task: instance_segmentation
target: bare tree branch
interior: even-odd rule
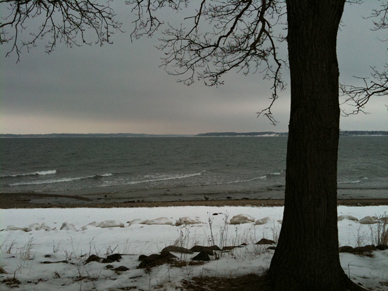
[[[341,104],[349,104],[355,109],[347,113],[343,108],[341,113],[345,116],[361,113],[360,112],[366,113],[364,110],[365,106],[372,97],[380,97],[388,95],[388,63],[386,63],[381,71],[374,67],[372,67],[371,78],[354,77],[357,79],[362,80],[363,86],[346,85],[342,84],[340,86],[340,92],[342,96],[346,96],[345,101]],[[374,26],[373,31],[388,29],[388,3],[386,2],[380,5],[379,9],[374,9],[370,17],[367,18],[375,19],[373,22]],[[384,39],[383,42],[388,41],[388,39]]]
[[[381,72],[372,67],[372,80],[370,81],[366,78],[357,78],[363,81],[363,86],[344,85],[340,85],[340,90],[343,95],[348,97],[342,104],[349,103],[354,107],[354,110],[350,112],[346,112],[343,110],[343,115],[347,116],[361,112],[365,113],[364,109],[366,105],[371,98],[375,96],[388,96],[388,64],[386,64],[385,69]]]
[[[157,47],[165,52],[165,56],[162,60],[162,66],[169,74],[180,76],[180,81],[189,86],[196,80],[203,80],[207,86],[217,86],[223,84],[222,77],[230,71],[235,70],[244,74],[258,72],[263,73],[265,79],[271,80],[272,84],[271,106],[257,113],[269,118],[273,124],[277,123],[271,112],[271,108],[278,95],[279,90],[283,90],[285,85],[281,73],[281,68],[286,62],[279,57],[277,44],[284,39],[281,35],[275,36],[273,27],[281,22],[284,9],[284,1],[270,0],[263,0],[259,1],[247,0],[243,1],[235,0],[209,1],[201,0],[195,14],[184,19],[191,22],[179,27],[167,24],[161,39],[161,44]],[[132,34],[133,38],[148,34],[152,34],[159,28],[162,23],[153,13],[162,6],[167,6],[177,11],[184,5],[188,5],[187,1],[139,0],[129,2],[135,5],[133,9],[137,16],[135,23],[136,27]]]
[[[20,60],[20,55],[23,48],[29,49],[37,44],[38,40],[45,38],[49,39],[45,46],[47,54],[53,51],[58,42],[62,42],[69,46],[79,46],[82,44],[95,44],[111,43],[110,36],[119,30],[122,24],[114,20],[115,13],[109,5],[109,0],[102,4],[97,1],[87,0],[75,1],[67,0],[63,1],[49,0],[26,0],[22,1],[10,0],[0,1],[0,8],[2,12],[8,11],[7,15],[1,19],[0,26],[0,44],[10,44],[10,48],[6,56],[16,52],[18,61]],[[21,40],[21,33],[28,33],[28,28],[33,20],[42,20],[37,32],[30,33]],[[90,40],[91,37],[86,35],[86,30],[94,32],[94,40]]]
[[[134,28],[131,34],[131,39],[137,39],[143,36],[150,36],[154,34],[163,23],[158,17],[156,17],[155,13],[165,7],[168,7],[172,9],[177,11],[183,6],[187,6],[190,0],[126,0],[125,3],[133,6],[132,11],[136,16],[136,18],[133,22]]]
[[[372,12],[371,18],[377,18],[377,21],[373,21],[375,28],[374,26],[374,30],[387,29],[388,27],[388,2],[384,2],[383,0],[379,9],[374,9]]]

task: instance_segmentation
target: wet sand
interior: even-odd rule
[[[107,208],[111,208],[152,207],[179,206],[284,206],[284,200],[280,199],[241,199],[213,200],[209,199],[197,200],[173,201],[156,201],[152,202],[136,201],[130,201],[123,199],[111,199],[104,196],[106,195],[88,196],[63,195],[49,194],[27,193],[0,193],[0,209],[23,208]],[[381,205],[388,205],[388,199],[338,199],[338,205],[360,206]]]

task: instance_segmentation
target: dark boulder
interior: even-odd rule
[[[199,253],[199,254],[192,258],[192,260],[201,261],[210,261],[210,257],[209,257],[208,253],[207,253],[203,251]]]
[[[381,250],[387,250],[388,249],[388,245],[385,245],[381,244],[379,245],[378,246],[377,244],[376,249]]]
[[[91,262],[99,262],[103,259],[101,258],[96,255],[91,255],[91,257],[90,255],[86,261],[85,260],[85,265]]]
[[[141,256],[142,257],[141,262],[138,267],[139,268],[150,268],[168,263],[170,263],[176,259],[176,256],[168,252],[164,252],[160,254],[153,254],[149,256]],[[140,257],[139,256],[139,259],[140,261]]]
[[[264,238],[263,238],[255,244],[260,245],[273,245],[277,243],[275,241]]]
[[[130,269],[124,266],[120,266],[116,268],[113,270],[117,273],[118,272],[124,272],[129,270]]]
[[[106,260],[107,259],[114,262],[119,262],[122,257],[120,254],[114,254],[107,256]]]

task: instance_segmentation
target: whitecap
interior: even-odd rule
[[[85,177],[66,178],[57,179],[43,180],[39,181],[21,182],[10,184],[8,185],[11,186],[17,186],[36,185],[49,184],[60,183],[69,182],[86,179],[92,178],[95,176],[87,176]]]
[[[57,173],[57,170],[47,170],[43,171],[39,171],[27,173],[17,174],[10,175],[6,175],[0,176],[0,178],[14,178],[30,176],[38,176],[53,175]]]
[[[367,177],[363,177],[363,178],[355,180],[350,180],[338,181],[338,184],[357,184],[362,182],[366,180],[368,180],[368,178]]]
[[[181,179],[185,179],[197,176],[201,176],[205,171],[202,171],[198,173],[185,174],[181,174],[157,175],[147,175],[143,177],[147,179],[142,180],[134,181],[127,182],[127,184],[133,185],[136,184],[147,183],[156,182],[160,182],[164,181]]]

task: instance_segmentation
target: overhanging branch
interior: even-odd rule
[[[40,0],[27,0],[23,1],[9,0],[7,1],[0,1],[2,11],[8,11],[8,15],[1,19],[0,26],[0,44],[10,44],[10,48],[5,56],[9,56],[12,53],[16,53],[19,62],[21,51],[24,47],[28,50],[36,45],[38,41],[46,38],[50,40],[45,45],[47,54],[53,51],[58,42],[62,42],[69,46],[94,43],[102,45],[104,43],[111,43],[110,36],[121,29],[121,24],[114,19],[115,15],[114,11],[109,4],[109,0],[102,4],[91,0],[72,1],[68,0],[62,1]],[[30,26],[35,26],[32,22],[33,18],[34,21],[41,20],[39,27],[34,33],[28,33]],[[94,40],[90,40],[85,34],[86,30],[91,30],[94,34]],[[28,34],[28,37],[23,36],[24,40],[19,39],[22,33]]]

